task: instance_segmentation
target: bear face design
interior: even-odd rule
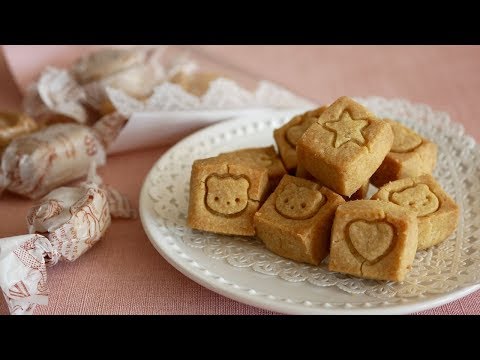
[[[321,192],[304,187],[300,187],[295,184],[288,184],[278,196],[277,195],[275,206],[277,211],[286,218],[297,220],[304,220],[312,217],[317,213],[324,202],[324,198]]]
[[[206,181],[206,196],[205,201],[207,209],[217,215],[228,216],[236,215],[242,212],[248,205],[248,191],[250,184],[246,178],[241,176],[222,176],[214,174],[208,177]]]
[[[410,209],[417,213],[419,217],[428,215],[433,213],[437,211],[439,207],[439,201],[437,197],[430,189],[426,184],[417,184],[417,185],[410,187],[398,192],[394,192],[391,196],[390,200],[394,203],[399,205]]]

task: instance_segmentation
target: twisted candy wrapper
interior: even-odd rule
[[[91,128],[83,125],[71,123],[67,124],[55,124],[29,135],[17,138],[8,145],[3,153],[0,170],[0,192],[5,188],[14,193],[34,199],[38,199],[57,187],[87,175],[91,162],[95,161],[98,166],[104,165],[106,161],[106,155],[105,150],[118,134],[127,119],[115,113],[106,116]]]
[[[77,187],[62,187],[54,190],[39,201],[30,211],[27,217],[28,228],[31,234],[11,237],[0,240],[0,285],[11,313],[16,314],[32,314],[37,305],[45,305],[48,301],[47,275],[46,268],[54,265],[60,260],[74,261],[103,237],[111,221],[110,212],[107,197],[107,192],[94,182],[88,181]]]
[[[102,116],[115,110],[105,92],[105,87],[112,87],[124,91],[135,98],[142,98],[150,95],[154,86],[163,81],[165,76],[163,67],[160,62],[165,47],[137,47],[130,49],[103,49],[80,58],[68,69],[59,69],[52,67],[47,67],[41,74],[37,82],[33,84],[28,88],[23,104],[26,113],[43,123],[50,123],[59,121],[72,120],[82,124],[93,123]]]
[[[72,76],[65,70],[47,67],[37,83],[31,85],[28,90],[23,102],[23,106],[27,114],[36,119],[42,123],[48,123],[52,121],[71,119],[79,123],[84,124],[89,121],[89,113],[83,104],[86,98],[85,91],[80,87]]]

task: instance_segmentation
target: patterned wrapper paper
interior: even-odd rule
[[[10,310],[11,314],[32,314],[37,305],[46,305],[48,293],[46,268],[55,264],[60,260],[74,261],[103,237],[111,221],[107,191],[103,190],[101,186],[91,180],[77,187],[62,187],[55,189],[33,206],[27,217],[28,229],[31,234],[12,237],[0,240],[0,285]]]
[[[56,122],[59,118],[63,121],[69,120],[84,124],[89,122],[89,110],[83,105],[86,98],[86,94],[83,88],[78,84],[70,73],[66,70],[49,67],[43,71],[38,82],[30,86],[23,101],[23,106],[26,113],[41,123]]]
[[[49,123],[61,121],[72,121],[84,124],[92,124],[102,116],[115,111],[105,91],[105,87],[112,87],[124,91],[135,98],[146,98],[152,93],[154,86],[163,81],[165,77],[165,71],[160,61],[165,48],[161,46],[154,47],[137,47],[130,49],[103,49],[78,59],[69,69],[59,69],[52,67],[48,67],[42,71],[37,82],[31,85],[27,91],[23,103],[23,107],[27,113],[41,123]]]
[[[106,116],[92,128],[78,124],[55,124],[34,133],[13,140],[6,148],[2,157],[0,172],[0,192],[4,187],[11,192],[33,199],[38,199],[57,187],[87,175],[90,164],[93,160],[98,166],[104,165],[106,161],[105,149],[113,140],[117,136],[126,120],[123,116],[113,113]]]

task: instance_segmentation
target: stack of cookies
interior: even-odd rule
[[[459,208],[431,175],[436,163],[437,146],[408,128],[391,119],[379,119],[366,108],[347,97],[341,97],[332,104],[297,116],[273,133],[280,155],[273,147],[245,149],[221,154],[216,157],[195,161],[192,168],[188,225],[195,229],[230,235],[256,236],[274,253],[293,260],[318,265],[329,255],[329,270],[369,279],[402,281],[412,265],[416,251],[426,249],[445,240],[457,228]],[[370,200],[366,200],[370,183],[379,189]]]

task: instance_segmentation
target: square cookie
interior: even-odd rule
[[[386,202],[370,200],[357,200],[340,205],[337,209],[332,230],[329,270],[370,279],[382,280],[403,281],[413,262],[417,247],[418,226],[416,217],[414,213],[398,205]]]
[[[412,130],[398,122],[388,119],[383,119],[391,125],[394,136],[393,146],[381,165],[374,174],[371,179],[371,183],[376,186],[380,187],[389,182],[408,177],[415,177],[426,174],[431,174],[435,168],[437,157],[437,145],[430,141],[422,137]]]
[[[278,186],[255,215],[254,221],[257,237],[263,241],[268,249],[280,256],[302,262],[318,265],[328,254],[331,227],[336,208],[340,204],[344,203],[344,199],[330,190],[314,182],[288,175],[285,175]]]
[[[284,165],[288,172],[294,174],[297,166],[297,161],[296,146],[299,139],[312,123],[313,124],[326,108],[325,106],[319,108],[294,117],[288,122],[278,129],[274,130],[274,138]]]
[[[349,197],[343,196],[346,201],[359,200],[366,199],[368,193],[370,182],[368,181],[362,185],[356,192]],[[321,185],[323,185],[319,181],[304,168],[302,164],[297,164],[296,176],[302,178],[319,183]]]
[[[426,249],[443,241],[448,238],[458,225],[459,213],[459,207],[448,195],[435,180],[431,175],[423,175],[419,177],[402,179],[389,183],[381,188],[372,198],[385,201],[399,205],[413,211],[418,216],[418,250]]]
[[[323,184],[339,194],[349,197],[368,181],[381,164],[391,148],[393,141],[393,133],[390,125],[385,121],[378,119],[364,107],[347,97],[342,97],[337,100],[322,113],[316,122],[311,125],[299,140],[297,144],[297,155],[298,161],[303,167]]]
[[[234,164],[216,157],[200,160],[193,162],[190,183],[190,194],[187,224],[192,228],[222,234],[251,236],[255,234],[253,223],[253,216],[266,196],[268,189],[268,170],[260,167],[250,167],[244,164]]]
[[[271,190],[272,192],[286,173],[285,167],[272,145],[268,147],[243,149],[231,152],[219,154],[219,158],[227,160],[236,163],[244,164],[250,166],[259,166],[268,170],[270,192]]]

